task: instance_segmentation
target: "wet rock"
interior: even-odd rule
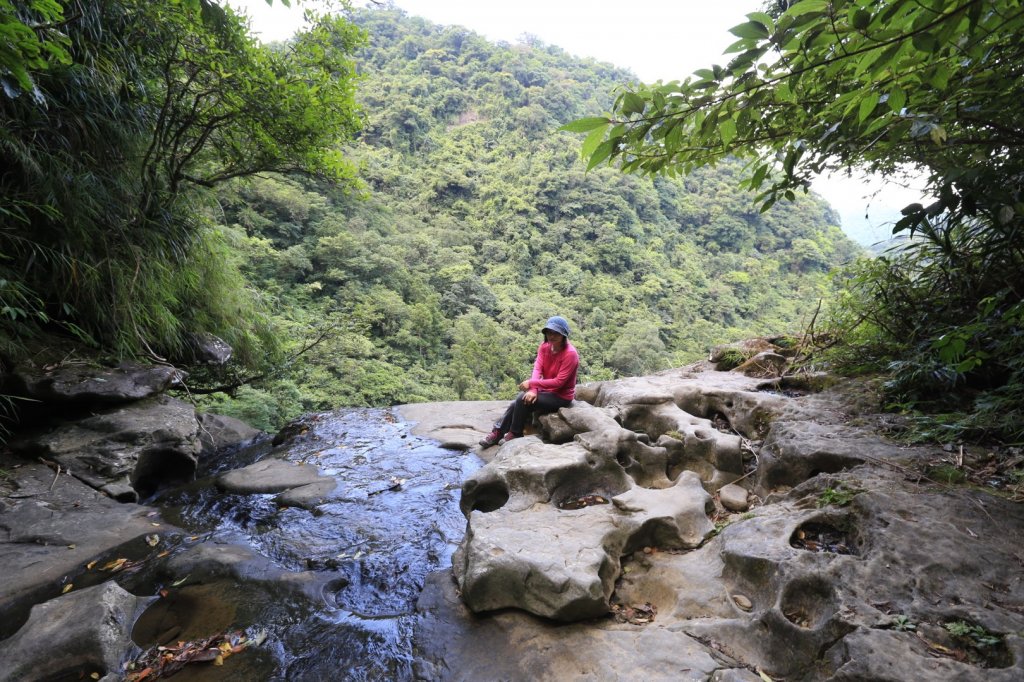
[[[140,604],[151,599],[135,597],[111,581],[97,586],[69,593],[33,607],[27,623],[11,637],[0,642],[0,658],[3,662],[0,680],[7,681],[38,679],[89,679],[90,675],[104,676],[109,673],[119,676],[121,661],[131,645],[130,631]]]
[[[0,565],[4,566],[4,574],[0,584],[0,638],[10,634],[25,621],[30,605],[59,595],[66,578],[73,581],[87,563],[99,556],[111,554],[119,547],[142,540],[147,534],[173,532],[151,509],[133,504],[120,504],[65,473],[56,476],[54,471],[40,464],[20,464],[0,457],[0,467],[17,477],[17,486],[0,496]]]
[[[270,457],[245,467],[227,472],[217,478],[216,483],[219,488],[228,492],[243,494],[278,493],[321,482],[323,480],[316,466],[309,464],[292,462],[275,457]],[[334,478],[329,478],[330,483],[334,484]]]
[[[167,365],[145,365],[134,363],[123,363],[114,369],[89,365],[65,365],[46,371],[25,367],[17,368],[5,378],[5,391],[43,403],[59,405],[95,405],[106,406],[150,398],[177,384],[188,375],[183,371]]]
[[[99,490],[103,490],[120,501],[136,501],[140,495],[148,495],[161,486],[191,480],[195,474],[198,454],[200,450],[199,427],[192,405],[166,396],[159,396],[99,412],[84,418],[19,436],[8,444],[15,453],[31,456],[42,456],[61,465],[64,470]]]
[[[721,504],[728,510],[738,512],[743,512],[747,510],[749,506],[748,491],[744,488],[735,484],[728,484],[719,489],[718,493]]]
[[[194,333],[189,335],[188,350],[189,359],[194,363],[218,366],[224,365],[232,358],[233,350],[229,344],[222,339],[210,333],[204,332],[202,333]]]
[[[301,507],[305,509],[312,510],[327,501],[328,497],[337,487],[337,481],[332,477],[324,477],[319,480],[287,490],[276,496],[275,501],[281,506]]]
[[[403,405],[398,408],[404,419],[417,423],[412,428],[413,434],[438,441],[444,448],[480,451],[478,442],[482,436],[491,430],[493,424],[501,417],[508,405],[509,401],[453,401],[449,402],[423,403]]]
[[[204,413],[196,415],[200,425],[199,435],[203,454],[210,455],[224,448],[235,446],[241,447],[251,443],[259,437],[265,435],[264,431],[259,430],[240,420],[229,416],[210,413]]]

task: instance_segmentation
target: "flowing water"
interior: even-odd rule
[[[222,668],[189,665],[178,679],[279,679],[398,680],[412,678],[412,629],[416,599],[428,573],[449,567],[451,555],[465,530],[465,519],[458,508],[461,481],[481,464],[474,454],[443,449],[433,442],[413,436],[396,411],[384,409],[349,409],[307,417],[293,429],[299,433],[277,449],[266,443],[212,461],[200,482],[150,502],[162,507],[166,518],[193,534],[186,541],[223,552],[240,545],[270,560],[252,571],[253,581],[205,579],[205,594],[187,595],[188,582],[174,593],[180,600],[191,599],[207,611],[196,620],[229,623],[250,633],[265,631],[268,640],[258,648],[228,658]],[[337,488],[315,512],[297,508],[278,508],[271,495],[237,495],[218,492],[209,484],[216,473],[245,465],[272,454],[296,462],[310,462],[339,482]]]

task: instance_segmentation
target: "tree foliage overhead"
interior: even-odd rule
[[[685,81],[626,87],[616,99],[610,116],[577,120],[569,129],[589,134],[582,148],[592,167],[613,159],[626,171],[681,174],[735,155],[749,160],[743,183],[759,191],[763,208],[806,187],[820,172],[854,167],[890,176],[908,169],[925,175],[932,203],[907,206],[895,228],[914,237],[904,251],[860,268],[851,290],[852,319],[870,326],[859,338],[870,339],[874,358],[894,360],[894,396],[912,402],[959,384],[1004,392],[1009,410],[1020,409],[1024,376],[1017,361],[1022,347],[1016,328],[1024,295],[1024,199],[1024,117],[1019,102],[1024,65],[1024,6],[1016,0],[800,0],[772,2],[731,31],[737,38],[728,64],[700,70]]]
[[[206,0],[181,0],[165,3],[124,0],[88,2],[38,0],[16,9],[0,6],[0,30],[22,38],[7,44],[0,70],[5,92],[0,95],[0,165],[6,170],[0,178],[0,330],[8,343],[39,325],[54,321],[127,354],[149,348],[173,353],[188,331],[216,331],[243,345],[256,315],[238,272],[217,264],[224,249],[223,238],[200,212],[209,188],[230,179],[265,172],[312,174],[347,183],[353,169],[341,156],[340,146],[358,127],[352,52],[361,43],[361,32],[343,19],[320,17],[283,51],[256,44],[240,17]]]
[[[729,155],[751,158],[749,187],[763,188],[768,203],[789,191],[808,188],[811,180],[823,171],[858,166],[872,172],[894,173],[907,164],[924,166],[935,189],[948,184],[972,212],[990,191],[978,180],[981,173],[1018,176],[1023,125],[1016,84],[1024,71],[1024,43],[1018,39],[1024,27],[1024,8],[1015,0],[832,0],[801,0],[769,4],[768,12],[754,12],[730,31],[739,38],[726,52],[735,56],[725,65],[699,70],[687,80],[625,88],[616,100],[612,117],[595,117],[576,126],[592,130],[584,150],[594,166],[608,158],[619,159],[623,170],[649,172],[685,171],[719,161]],[[942,196],[942,209],[961,207],[954,197]]]

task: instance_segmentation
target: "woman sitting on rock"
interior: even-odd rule
[[[522,436],[525,423],[534,413],[546,414],[571,405],[574,397],[579,359],[577,351],[568,341],[569,325],[563,317],[555,316],[548,319],[542,331],[545,341],[539,346],[531,378],[519,384],[520,393],[508,408],[500,421],[495,424],[493,430],[480,441],[480,446],[487,447],[504,443]]]

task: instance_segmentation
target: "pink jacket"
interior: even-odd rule
[[[529,384],[529,388],[541,392],[551,392],[566,400],[574,400],[579,360],[578,352],[567,340],[565,346],[560,352],[554,352],[548,342],[542,343],[538,349],[533,371]]]

